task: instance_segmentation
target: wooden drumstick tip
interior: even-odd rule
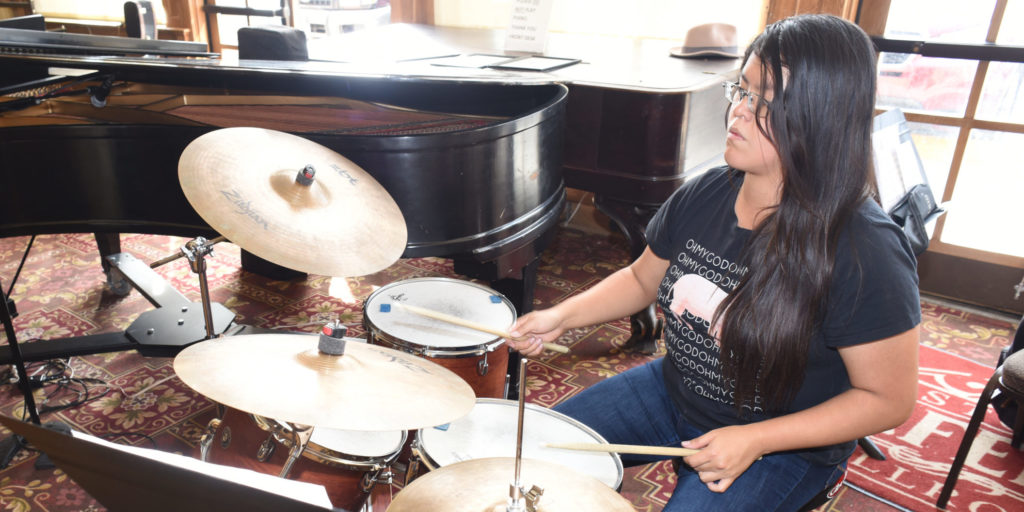
[[[490,334],[507,339],[522,339],[513,337],[506,331],[481,324],[433,310],[417,306],[395,302],[392,304],[416,314],[426,317]],[[565,354],[570,352],[569,348],[561,345],[550,343],[543,343],[543,347],[548,350]]]
[[[609,452],[626,453],[648,455],[681,456],[687,456],[695,454],[700,450],[677,447],[671,447],[617,444],[599,443],[543,443],[543,447],[582,451]]]

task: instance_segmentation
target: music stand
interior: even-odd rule
[[[149,512],[222,512],[226,510],[245,510],[249,512],[277,512],[284,510],[291,512],[347,512],[339,508],[326,508],[240,483],[208,475],[169,463],[153,459],[87,440],[79,439],[5,416],[0,416],[0,423],[25,438],[38,449],[48,454],[53,461],[79,485],[111,512],[136,512],[142,510]]]

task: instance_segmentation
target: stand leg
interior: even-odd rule
[[[13,318],[8,307],[8,299],[3,289],[2,283],[0,283],[0,321],[3,325],[7,341],[9,345],[18,379],[18,383],[24,397],[25,405],[32,423],[40,425],[40,421],[22,355],[17,341],[13,323]],[[12,434],[8,439],[0,443],[3,447],[0,462],[0,469],[6,468],[14,457],[26,444],[24,439],[20,436]]]

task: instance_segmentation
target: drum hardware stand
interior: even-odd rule
[[[205,257],[212,254],[212,246],[216,241],[208,243],[204,237],[200,236],[188,242],[181,249],[184,256],[188,259],[191,270],[198,275],[207,337],[203,339],[211,339],[217,336],[214,326],[206,272],[207,268]]]
[[[208,242],[201,236],[182,247],[183,253],[147,265],[128,253],[117,253],[104,257],[112,273],[119,274],[144,296],[156,309],[142,313],[125,331],[49,340],[42,340],[26,345],[21,355],[26,362],[133,349],[147,357],[172,357],[187,345],[225,333],[234,325],[235,314],[221,304],[209,302],[203,257],[210,253],[208,244],[217,243],[218,239]],[[190,254],[190,263],[199,274],[203,302],[193,302],[168,284],[152,268],[186,255]],[[11,352],[0,346],[0,364],[10,364]]]
[[[522,443],[525,406],[525,387],[527,358],[520,358],[519,364],[518,417],[514,480],[510,487],[510,496],[508,502],[507,512],[536,512],[538,503],[543,493],[543,489],[535,485],[528,492],[524,492],[520,482],[522,455]]]

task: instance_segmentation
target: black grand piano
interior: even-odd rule
[[[708,165],[724,146],[724,103],[718,83],[735,75],[738,61],[685,61],[668,56],[665,42],[633,41],[632,53],[602,60],[573,52],[606,50],[587,41],[559,49],[567,56],[583,56],[582,63],[549,74],[432,66],[421,57],[371,63],[354,59],[295,61],[230,60],[211,57],[193,43],[143,41],[0,28],[0,237],[65,232],[96,232],[101,254],[118,253],[117,233],[134,232],[188,236],[215,234],[189,206],[177,183],[176,164],[185,145],[206,132],[229,126],[255,126],[294,133],[341,153],[372,174],[394,198],[406,219],[409,236],[404,257],[437,256],[453,258],[458,273],[487,281],[511,299],[521,313],[531,309],[537,257],[548,244],[565,201],[565,177],[572,187],[595,192],[596,203],[627,232],[634,248],[643,246],[642,224],[689,172]],[[398,25],[347,40],[346,48],[366,48],[365,44],[427,49],[428,55],[493,50],[500,33]],[[653,337],[649,320],[642,336]]]

